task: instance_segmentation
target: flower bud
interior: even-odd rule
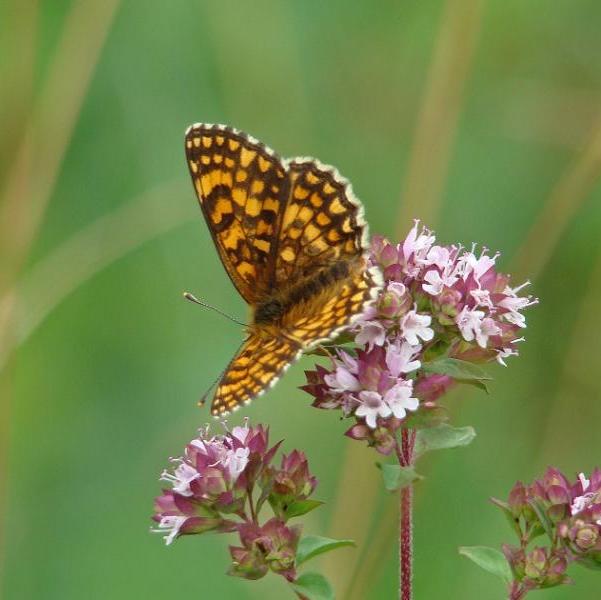
[[[288,501],[305,499],[312,494],[317,483],[316,478],[309,473],[308,465],[305,453],[295,450],[288,455],[283,455],[280,470],[274,471],[272,493],[276,495],[284,496]]]
[[[547,556],[546,549],[541,547],[537,547],[526,555],[524,570],[526,576],[532,579],[542,581],[546,575],[547,565]]]

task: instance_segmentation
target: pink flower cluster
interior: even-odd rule
[[[522,340],[521,331],[526,325],[522,310],[538,301],[532,297],[517,295],[524,285],[514,288],[509,285],[509,276],[498,273],[494,267],[499,254],[491,255],[484,248],[478,255],[474,247],[470,250],[457,246],[437,246],[435,236],[416,222],[405,240],[396,245],[380,237],[374,237],[369,261],[383,272],[384,286],[374,305],[368,308],[352,333],[356,344],[361,347],[355,354],[338,348],[329,369],[320,366],[307,373],[307,384],[303,389],[315,397],[314,406],[325,409],[341,409],[345,416],[354,416],[358,424],[346,433],[355,439],[365,439],[383,453],[390,452],[393,433],[409,412],[417,410],[420,403],[427,408],[454,383],[448,375],[429,374],[422,368],[424,363],[440,358],[451,358],[477,363],[495,360],[504,365],[506,357],[517,354],[516,344]]]
[[[229,547],[233,561],[229,573],[249,579],[260,578],[270,570],[280,574],[290,581],[294,581],[296,551],[301,530],[300,526],[290,526],[286,523],[291,517],[301,515],[318,506],[319,502],[308,500],[316,487],[317,481],[310,473],[305,455],[297,450],[282,456],[280,468],[271,465],[280,443],[269,448],[269,431],[262,424],[252,428],[246,423],[241,427],[235,427],[221,435],[211,436],[207,428],[199,432],[199,436],[188,444],[183,457],[172,460],[174,467],[163,472],[161,479],[171,485],[156,499],[154,519],[159,525],[153,530],[163,534],[168,545],[182,535],[199,534],[211,530],[221,532],[237,532],[242,546]],[[260,524],[258,516],[266,501],[275,515],[264,524]]]
[[[575,562],[597,570],[601,567],[601,470],[596,468],[588,479],[582,472],[575,481],[569,481],[565,475],[555,468],[548,468],[543,477],[526,486],[521,482],[517,482],[512,489],[507,503],[493,498],[494,503],[502,509],[513,523],[520,541],[520,546],[503,545],[503,551],[511,567],[515,580],[513,587],[523,592],[520,598],[528,591],[569,582],[565,572],[570,563]],[[548,538],[549,546],[528,549],[530,541],[544,533]]]

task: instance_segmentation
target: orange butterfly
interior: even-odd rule
[[[381,272],[367,264],[368,232],[361,203],[353,195],[350,184],[333,168],[309,158],[280,159],[270,148],[248,135],[224,125],[195,124],[188,129],[185,136],[186,156],[198,199],[221,260],[238,292],[250,306],[252,315],[247,338],[225,371],[217,387],[211,409],[213,415],[226,414],[260,395],[275,384],[283,372],[305,351],[334,338],[351,324],[375,298],[382,285]]]

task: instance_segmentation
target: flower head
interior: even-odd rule
[[[229,574],[249,579],[257,579],[262,577],[270,570],[283,576],[290,581],[295,580],[295,569],[296,551],[300,537],[301,530],[299,526],[288,526],[281,520],[273,518],[262,526],[252,523],[243,524],[238,529],[242,546],[230,546],[230,551],[233,561]]]
[[[199,435],[187,445],[183,456],[172,460],[174,467],[162,473],[161,479],[170,484],[171,489],[167,489],[156,499],[154,520],[159,524],[156,531],[165,533],[165,540],[168,545],[181,535],[216,529],[231,530],[231,522],[222,516],[226,514],[240,514],[243,510],[248,487],[270,463],[278,445],[268,450],[268,431],[264,426],[250,427],[246,424],[224,434],[210,436],[208,428],[199,431]]]
[[[246,420],[244,424],[219,435],[211,435],[207,426],[187,445],[183,456],[173,460],[172,469],[163,472],[161,479],[171,485],[156,498],[153,519],[157,524],[153,531],[162,533],[168,546],[182,535],[200,534],[210,530],[225,533],[237,532],[240,539],[240,546],[230,546],[232,561],[229,574],[248,579],[259,579],[271,570],[292,582],[296,579],[296,554],[302,526],[287,523],[291,518],[300,516],[318,507],[322,503],[309,498],[316,488],[317,480],[310,471],[308,461],[304,453],[296,450],[282,456],[279,468],[271,463],[281,443],[269,446],[269,430],[261,425],[251,427]],[[265,503],[270,505],[274,516],[262,523],[261,517]]]
[[[346,432],[350,437],[367,441],[382,453],[388,453],[394,445],[394,435],[411,413],[430,410],[433,404],[456,382],[450,375],[427,372],[427,363],[440,357],[473,362],[496,361],[504,365],[506,358],[517,354],[516,344],[523,339],[520,332],[526,326],[522,311],[538,300],[518,294],[523,286],[511,288],[508,276],[496,272],[497,253],[492,255],[485,249],[477,253],[475,247],[468,250],[456,245],[438,245],[433,233],[416,222],[404,240],[396,245],[377,235],[373,238],[369,262],[383,273],[384,285],[373,305],[366,308],[352,331],[357,350],[337,349],[328,367],[320,365],[307,373],[307,384],[302,388],[314,397],[313,406],[324,409],[340,409],[345,417],[354,418],[356,423]]]
[[[518,549],[506,546],[503,550],[516,578],[525,589],[537,589],[568,582],[565,572],[569,563],[575,561],[597,570],[601,565],[601,470],[595,469],[588,478],[581,472],[573,482],[556,468],[549,467],[541,478],[528,485],[518,482],[512,487],[507,504],[497,500],[493,501],[510,516],[520,538],[521,545]],[[555,541],[551,548],[539,547],[527,552],[527,545],[542,533],[546,533]]]

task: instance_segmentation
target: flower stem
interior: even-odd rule
[[[255,508],[253,501],[253,491],[252,487],[249,486],[247,489],[248,500],[249,502],[249,507],[251,515],[252,521],[253,523],[257,524],[257,516]]]
[[[526,597],[527,590],[520,585],[516,582],[513,582],[512,586],[511,586],[509,595],[508,600],[521,600]]]
[[[412,506],[413,496],[413,484],[403,487],[400,491],[399,539],[399,573],[400,577],[399,600],[411,600],[412,594],[413,528]],[[397,445],[397,456],[399,460],[400,466],[411,466],[413,462],[413,449],[415,438],[415,431],[403,429],[401,433],[401,446]]]
[[[400,583],[399,600],[411,600],[412,596],[412,513],[412,505],[413,487],[411,484],[401,489],[400,496],[400,520],[399,543]]]

